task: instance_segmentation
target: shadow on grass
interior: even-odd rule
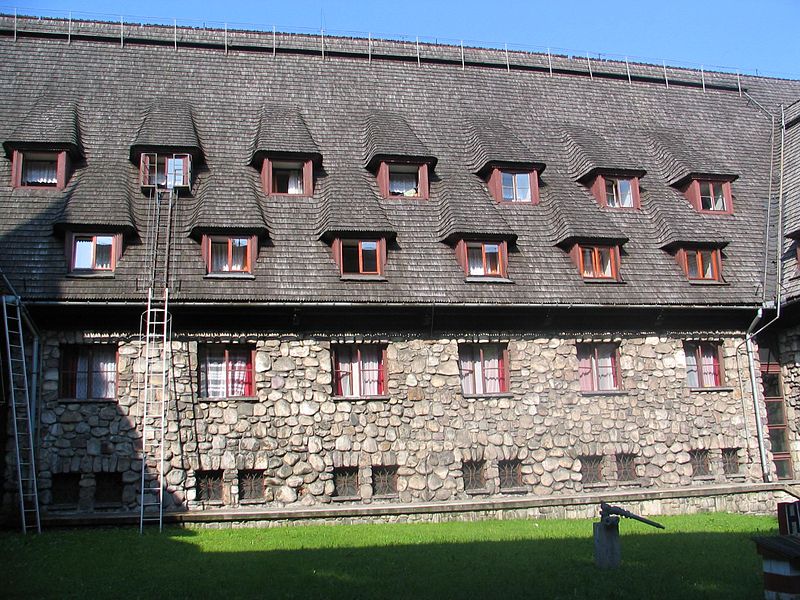
[[[0,556],[5,563],[5,597],[129,597],[214,598],[438,598],[636,598],[761,598],[760,562],[749,538],[754,532],[720,533],[623,534],[623,567],[608,573],[594,568],[592,536],[485,541],[417,543],[407,539],[396,545],[352,538],[352,546],[336,540],[337,528],[330,528],[331,534],[308,531],[310,547],[303,547],[304,527],[298,527],[291,533],[288,548],[268,547],[277,530],[233,530],[219,531],[169,530],[166,535],[139,535],[133,530],[115,530],[108,537],[84,531],[53,533],[37,538],[14,537],[10,548],[5,538]]]

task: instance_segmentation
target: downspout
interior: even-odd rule
[[[754,356],[755,352],[752,340],[754,335],[753,331],[763,315],[763,308],[759,308],[755,317],[748,329],[745,339],[745,343],[750,379],[752,396],[758,448],[763,480],[768,483],[771,482],[771,474],[767,460],[767,455],[764,440],[764,433],[760,407],[760,388],[756,370]]]

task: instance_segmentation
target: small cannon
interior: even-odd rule
[[[595,562],[598,568],[605,569],[610,569],[619,567],[621,560],[621,549],[619,535],[619,521],[621,517],[637,520],[648,525],[661,529],[666,529],[661,524],[635,514],[624,509],[601,502],[600,522],[593,523],[595,554]]]

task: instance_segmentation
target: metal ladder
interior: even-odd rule
[[[170,290],[170,260],[173,230],[173,206],[177,199],[177,191],[173,189],[162,191],[154,188],[150,198],[149,217],[149,245],[148,249],[149,277],[146,309],[140,320],[140,339],[144,344],[143,354],[144,370],[140,392],[143,425],[140,500],[140,534],[147,523],[158,524],[159,532],[163,527],[166,452],[165,439],[170,394],[171,372],[171,348],[172,320],[169,312]]]
[[[21,299],[17,296],[3,295],[2,306],[5,335],[5,350],[9,381],[9,391],[15,448],[15,457],[22,533],[30,531],[41,532],[37,479],[36,474],[32,412],[22,325],[23,319],[23,308]]]

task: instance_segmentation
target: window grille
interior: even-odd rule
[[[580,459],[582,480],[583,484],[593,484],[603,482],[602,465],[603,456],[582,456]]]
[[[521,468],[521,461],[517,459],[511,460],[502,460],[498,462],[500,485],[501,490],[511,488],[518,488],[523,486]]]
[[[197,500],[207,502],[223,502],[223,471],[200,471],[196,473]]]
[[[372,483],[374,496],[388,496],[397,494],[397,467],[391,466],[372,467]]]
[[[341,497],[357,497],[359,492],[358,487],[358,468],[354,467],[347,467],[334,469],[334,496]]]
[[[465,461],[462,466],[462,473],[464,484],[464,489],[467,491],[477,491],[485,489],[484,461]]]

